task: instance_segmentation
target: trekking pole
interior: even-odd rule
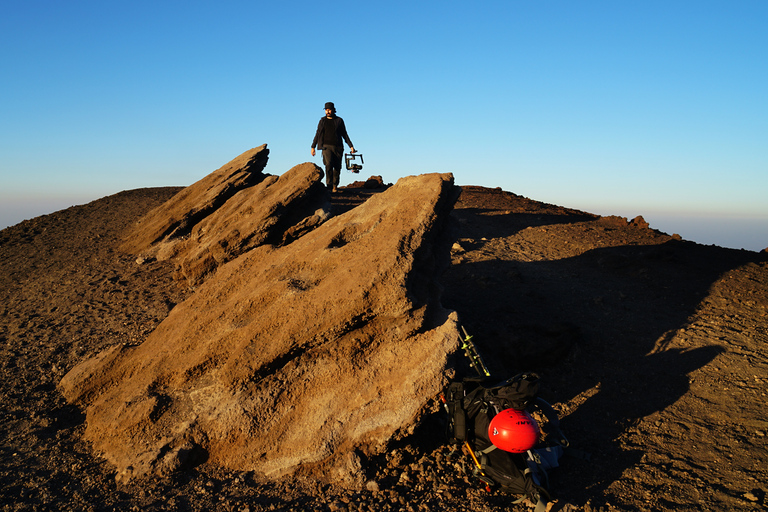
[[[467,333],[466,329],[462,326],[462,330],[464,334],[461,347],[470,361],[470,365],[473,367],[480,377],[490,377],[490,373],[484,363],[475,345],[472,340],[472,336]]]

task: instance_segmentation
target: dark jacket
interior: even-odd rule
[[[321,149],[326,145],[342,147],[345,140],[349,147],[354,147],[347,133],[343,119],[334,115],[332,118],[322,117],[319,122],[315,136],[311,147],[315,148],[319,145]]]

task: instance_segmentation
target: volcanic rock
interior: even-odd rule
[[[223,265],[186,300],[177,306],[140,346],[116,345],[71,369],[58,386],[68,400],[86,408],[86,439],[117,468],[119,481],[146,474],[162,474],[203,460],[231,469],[247,471],[270,478],[297,473],[348,486],[363,487],[362,467],[366,458],[383,452],[393,435],[413,429],[430,400],[443,388],[459,338],[456,314],[441,308],[437,278],[449,263],[450,238],[446,236],[448,215],[458,194],[451,175],[435,174],[400,179],[395,186],[370,198],[366,203],[329,221],[285,246],[262,245]],[[156,224],[171,226],[155,213]]]
[[[266,177],[262,172],[267,163],[269,151],[264,144],[245,152],[209,175],[181,191],[171,199],[146,215],[128,233],[122,245],[123,250],[137,254],[148,249],[153,245],[164,239],[170,239],[187,235],[195,225],[215,210],[241,189],[257,184]]]
[[[330,215],[330,193],[322,183],[323,171],[313,163],[305,163],[296,166],[279,177],[269,175],[259,184],[239,191],[221,206],[193,227],[188,237],[168,239],[155,245],[154,253],[158,260],[174,258],[179,262],[179,277],[186,279],[190,286],[195,286],[219,266],[260,245],[267,243],[275,245],[291,241],[324,222]]]
[[[391,183],[387,185],[384,182],[382,176],[378,175],[373,175],[364,181],[356,181],[342,188],[348,189],[352,188],[375,189],[384,189],[392,185]]]
[[[632,226],[634,226],[643,229],[650,229],[650,226],[648,222],[641,216],[637,216],[628,223]]]

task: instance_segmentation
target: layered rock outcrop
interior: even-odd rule
[[[278,245],[291,241],[321,224],[330,217],[330,194],[322,183],[323,171],[313,163],[304,163],[294,167],[279,177],[269,175],[257,185],[239,191],[217,209],[194,226],[188,236],[166,240],[155,245],[154,255],[159,259],[175,259],[179,266],[177,278],[185,280],[191,286],[197,285],[223,264],[254,248],[265,244]]]
[[[143,259],[176,260],[178,267],[176,277],[192,287],[197,286],[221,265],[254,248],[264,244],[276,245],[290,241],[323,223],[330,215],[330,194],[322,183],[323,171],[313,163],[299,164],[279,177],[262,173],[268,154],[265,144],[244,153],[204,179],[184,189],[172,199],[146,216],[128,233],[122,249],[142,255]]]
[[[267,163],[269,151],[265,144],[245,152],[212,173],[181,191],[171,199],[142,218],[140,222],[129,231],[122,245],[122,249],[128,252],[140,253],[147,250],[155,244],[165,239],[172,239],[188,235],[193,226],[223,204],[238,191],[261,182],[267,176],[262,172]]]
[[[86,439],[117,467],[119,481],[139,475],[165,473],[199,460],[233,469],[252,471],[269,478],[298,473],[349,486],[362,485],[361,457],[381,453],[395,433],[413,428],[428,402],[444,387],[450,356],[459,343],[456,315],[440,306],[438,277],[449,262],[450,239],[445,234],[448,216],[458,193],[450,174],[433,174],[406,178],[351,211],[331,219],[287,245],[260,245],[220,267],[189,299],[177,306],[140,346],[115,346],[73,368],[59,384],[68,401],[81,405],[87,412]]]

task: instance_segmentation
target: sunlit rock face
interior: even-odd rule
[[[204,460],[227,468],[252,471],[271,478],[297,473],[349,486],[362,485],[361,457],[381,453],[394,434],[412,429],[430,400],[443,388],[449,368],[448,357],[458,346],[456,314],[441,308],[438,277],[449,263],[450,238],[446,234],[447,219],[458,192],[450,174],[432,174],[406,178],[347,213],[328,220],[285,245],[258,245],[220,266],[186,301],[178,305],[141,346],[115,346],[73,368],[59,384],[66,398],[87,410],[86,437],[96,450],[117,467],[119,481],[146,474],[162,474]]]

